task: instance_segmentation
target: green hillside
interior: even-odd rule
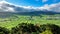
[[[36,16],[32,15],[32,16],[20,15],[15,14],[13,15],[12,15],[6,18],[7,17],[3,18],[0,18],[0,26],[5,27],[11,29],[13,27],[14,27],[20,23],[26,23],[39,24],[47,24],[47,23],[59,25],[60,27],[60,18],[59,14],[51,15],[43,15],[41,14],[40,16]]]

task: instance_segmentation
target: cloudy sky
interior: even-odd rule
[[[55,12],[60,12],[60,0],[0,0],[0,12],[1,10],[5,10],[5,11],[12,11],[13,13],[14,11],[25,11],[26,9],[28,10],[28,9],[35,9],[35,10],[48,10],[48,11],[55,11]],[[21,7],[23,7],[21,8]],[[9,4],[9,5],[8,5]],[[25,8],[25,9],[24,9]],[[22,10],[21,10],[22,9]]]
[[[44,3],[45,3],[49,0],[12,0],[14,1],[10,0],[7,0],[8,2],[14,3],[18,5],[27,6],[35,6],[36,7],[44,5]],[[13,2],[11,2],[11,1],[12,1]]]
[[[60,0],[5,0],[7,1],[14,4],[18,5],[27,6],[33,6],[38,7],[42,6],[46,4],[51,5],[49,4],[54,4],[60,2]]]

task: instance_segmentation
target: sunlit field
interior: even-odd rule
[[[11,16],[7,18],[0,18],[0,25],[1,27],[5,27],[9,29],[11,29],[11,28],[16,26],[21,23],[26,23],[39,24],[48,24],[46,23],[51,24],[55,24],[60,26],[60,18],[59,14],[55,14],[57,15],[43,15],[37,16],[33,16],[21,15],[17,15]]]
[[[0,34],[60,34],[60,0],[0,0]]]

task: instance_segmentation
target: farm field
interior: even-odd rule
[[[60,34],[60,0],[50,0],[52,1],[48,0],[0,0],[0,34]]]
[[[46,23],[51,24],[55,24],[60,26],[60,15],[58,14],[54,15],[43,15],[37,16],[33,16],[21,15],[16,15],[5,18],[2,18],[1,16],[0,21],[0,26],[3,27],[10,29],[13,27],[14,27],[21,23],[26,23],[39,24],[48,24]]]

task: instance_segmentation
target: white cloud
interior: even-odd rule
[[[58,3],[49,5],[47,4],[43,5],[45,6],[39,7],[40,10],[45,10],[43,9],[50,11],[60,12],[60,2]]]
[[[49,0],[42,0],[42,2],[47,2]]]
[[[9,3],[5,1],[1,1],[0,4],[0,11],[5,11],[10,12],[14,12],[18,11],[19,13],[19,11],[23,12],[27,11],[28,12],[32,10],[30,9],[39,10],[46,10],[51,11],[60,12],[60,2],[55,4],[49,4],[51,5],[45,4],[45,5],[41,7],[37,7],[27,6],[21,6],[15,5],[11,3]]]
[[[14,8],[12,7],[8,7],[7,4],[8,6],[8,2],[4,1],[1,1],[0,4],[0,10],[3,11],[14,12]]]
[[[14,8],[8,7],[7,7],[6,11],[10,11],[14,12]]]

